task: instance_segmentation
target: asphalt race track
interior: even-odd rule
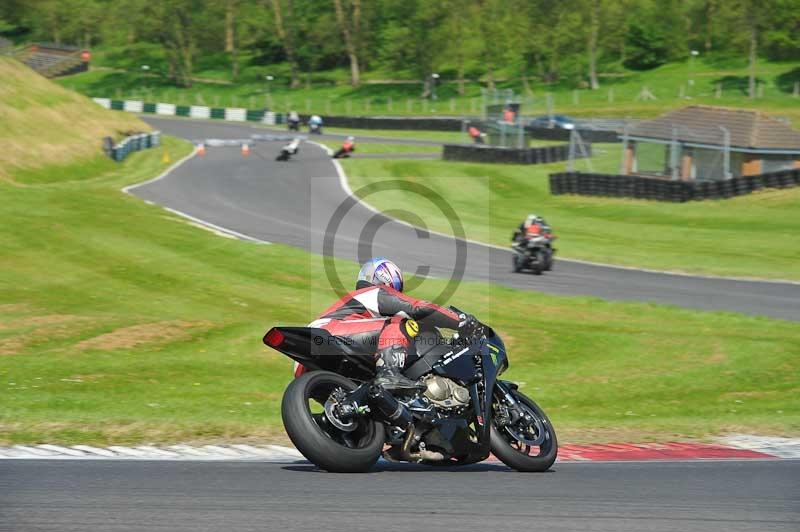
[[[135,195],[211,223],[260,240],[283,243],[321,253],[326,229],[337,208],[343,204],[351,207],[336,233],[334,255],[351,260],[381,255],[388,256],[413,272],[418,265],[428,266],[430,276],[449,278],[455,269],[457,249],[454,239],[436,234],[419,234],[411,227],[390,220],[353,201],[342,188],[335,167],[323,149],[314,144],[304,143],[298,156],[288,163],[275,162],[274,158],[283,142],[261,142],[254,144],[250,157],[242,157],[237,147],[209,148],[205,157],[194,157],[160,180],[132,189]],[[749,281],[677,275],[601,266],[557,259],[555,270],[542,276],[511,273],[511,251],[470,243],[466,245],[465,279],[497,282],[512,287],[566,295],[592,295],[611,300],[631,300],[655,302],[707,310],[728,310],[800,321],[800,284]],[[147,121],[168,134],[193,140],[246,138],[255,133],[265,133],[265,129],[244,125],[146,117]],[[377,235],[371,251],[365,243],[371,233]],[[407,144],[415,141],[399,140]]]
[[[582,463],[558,464],[547,474],[521,474],[493,464],[448,469],[407,465],[383,465],[370,474],[331,474],[318,471],[308,464],[85,461],[53,460],[26,461],[0,460],[0,531],[121,532],[320,531],[397,531],[424,530],[491,531],[519,530],[636,532],[753,531],[797,531],[800,520],[800,461],[731,461],[664,463]]]

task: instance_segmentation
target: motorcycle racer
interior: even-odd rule
[[[342,145],[340,149],[335,152],[332,157],[337,158],[349,157],[350,153],[355,152],[355,137],[351,136],[348,136],[345,141]]]
[[[403,276],[401,270],[390,260],[380,257],[369,260],[361,267],[355,290],[342,297],[308,326],[321,328],[333,335],[354,342],[364,343],[375,342],[376,377],[372,383],[387,390],[413,390],[417,385],[401,373],[405,365],[413,345],[412,341],[419,331],[419,322],[432,326],[458,330],[476,322],[472,316],[457,313],[433,303],[411,297],[403,293]],[[296,376],[303,372],[300,368]]]

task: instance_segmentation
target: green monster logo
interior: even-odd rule
[[[487,345],[492,351],[490,355],[494,366],[498,365],[497,355],[499,354],[499,349],[495,346],[491,344],[487,344]]]

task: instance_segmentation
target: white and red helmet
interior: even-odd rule
[[[404,283],[402,272],[396,264],[389,260],[383,257],[378,257],[370,260],[363,264],[358,276],[358,281],[365,281],[375,285],[388,286],[398,291],[402,292]]]

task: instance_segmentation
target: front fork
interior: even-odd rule
[[[503,405],[508,413],[509,418],[502,424],[511,424],[515,423],[524,415],[520,408],[517,400],[513,396],[510,390],[517,389],[517,385],[509,381],[504,381],[498,380],[495,384],[495,389],[497,390],[497,394],[505,405]]]

